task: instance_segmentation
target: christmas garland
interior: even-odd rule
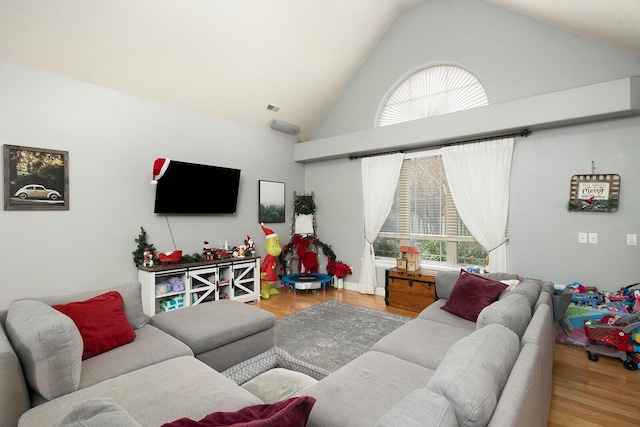
[[[314,200],[312,195],[302,195],[298,196],[294,202],[294,213],[304,215],[311,215],[315,213],[316,208]]]
[[[618,205],[618,201],[614,199],[610,199],[606,200],[595,200],[591,201],[581,200],[572,200],[568,202],[568,210],[571,211],[608,211],[612,210],[617,209]]]
[[[311,244],[322,249],[323,254],[333,261],[337,258],[334,252],[328,244],[324,243],[315,237],[305,237],[305,239],[310,240]],[[290,253],[294,251],[295,246],[294,239],[291,239],[288,243],[283,246],[281,253],[279,256],[280,265],[284,266],[286,263],[285,259]]]

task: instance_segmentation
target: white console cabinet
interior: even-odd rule
[[[150,268],[138,265],[139,275],[139,280],[142,286],[142,295],[143,309],[146,316],[153,316],[158,312],[187,307],[214,300],[225,299],[230,299],[243,302],[256,301],[260,300],[260,257],[247,257],[245,258],[233,258],[202,263],[163,265]]]

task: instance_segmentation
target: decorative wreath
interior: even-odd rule
[[[311,215],[315,213],[316,208],[313,196],[311,195],[302,195],[298,196],[294,202],[294,213],[304,215]]]

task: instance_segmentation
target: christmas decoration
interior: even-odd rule
[[[300,260],[298,267],[299,273],[314,273],[318,272],[318,262],[316,253],[308,250],[311,243],[311,241],[301,236],[296,235],[294,238],[294,246],[297,246],[296,253]]]
[[[256,255],[255,243],[249,235],[247,235],[247,239],[244,242],[246,250],[245,249],[245,254],[248,256],[252,257]]]
[[[170,163],[170,160],[166,158],[157,158],[154,162],[153,168],[152,179],[151,184],[157,184],[159,179],[163,176],[167,169]]]
[[[314,200],[313,195],[301,195],[296,198],[294,202],[294,213],[302,215],[311,215],[315,213],[316,208]]]
[[[327,274],[335,276],[339,278],[344,278],[348,274],[352,274],[352,270],[350,266],[343,262],[339,261],[329,260],[327,264]]]
[[[136,250],[132,252],[133,258],[135,265],[143,265],[145,260],[145,251],[151,252],[152,256],[156,251],[156,249],[153,244],[149,244],[147,241],[147,234],[143,227],[139,227],[141,231],[137,239],[133,239],[138,245]],[[152,260],[153,261],[155,257],[153,257]]]
[[[568,202],[568,210],[573,211],[600,211],[605,212],[609,211],[616,210],[618,206],[618,202],[616,199],[600,200],[594,199],[594,197],[584,200],[572,200]]]
[[[281,249],[278,237],[274,231],[267,228],[261,222],[261,226],[265,234],[266,240],[266,255],[261,265],[260,272],[261,283],[260,287],[261,291],[261,297],[264,299],[269,299],[273,295],[280,294],[277,289],[272,288],[273,284],[278,280],[276,270],[278,263],[278,257],[281,253]]]

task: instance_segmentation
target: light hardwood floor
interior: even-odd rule
[[[634,371],[626,370],[619,359],[602,356],[598,362],[589,361],[582,347],[557,343],[556,348],[553,375],[553,390],[550,417],[548,427],[593,427],[597,426],[636,427],[640,425],[640,370]],[[326,295],[316,291],[301,291],[294,297],[290,291],[284,290],[281,294],[254,304],[275,314],[278,318],[312,306],[330,299],[351,304],[413,317],[418,314],[409,311],[387,307],[383,297],[361,294],[354,291],[329,289]]]

